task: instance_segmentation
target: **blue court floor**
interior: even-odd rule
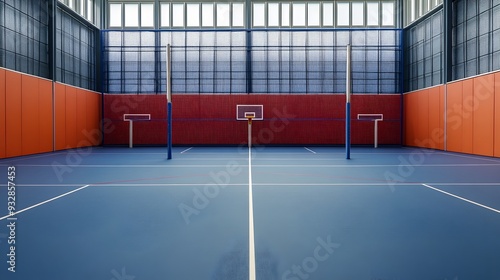
[[[411,148],[352,148],[350,160],[346,160],[344,149],[335,147],[255,147],[250,151],[245,147],[174,147],[172,160],[166,160],[166,148],[91,148],[0,160],[0,279],[101,280],[227,280],[252,279],[252,270],[258,280],[336,279],[377,280],[500,280],[500,159]],[[9,216],[9,206],[8,180],[15,183],[15,215]],[[8,271],[12,266],[12,245],[14,245],[15,272]],[[9,167],[15,167],[15,179],[8,176]]]

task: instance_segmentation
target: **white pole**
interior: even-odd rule
[[[378,146],[378,121],[380,120],[375,120],[374,123],[374,147],[377,148]]]
[[[169,44],[167,45],[166,56],[167,56],[166,59],[166,84],[167,98],[167,102],[171,102],[171,45]]]

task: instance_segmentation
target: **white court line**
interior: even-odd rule
[[[248,151],[249,159],[248,157],[249,163],[248,165],[249,177],[248,185],[249,189],[249,280],[255,280],[256,278],[255,250],[254,229],[254,224],[253,201],[253,194],[252,187],[253,189],[252,178],[252,164],[251,147],[249,147],[249,153]]]
[[[44,201],[28,207],[23,209],[16,212],[12,215],[9,215],[1,217],[0,220],[2,220],[26,211],[37,207],[47,203],[58,199],[73,193],[84,189],[92,185],[84,185],[84,186],[66,193],[60,195]]]
[[[189,147],[191,148],[188,148],[180,152],[180,154],[183,154],[187,152],[192,149],[193,149],[193,147]]]
[[[459,199],[467,202],[484,208],[495,212],[500,214],[500,210],[490,207],[487,206],[476,202],[450,193],[439,189],[431,186],[427,184],[421,184],[424,186],[428,188],[442,193]]]
[[[386,164],[374,165],[370,164],[360,165],[299,165],[292,164],[284,165],[253,165],[256,167],[268,167],[272,168],[277,167],[312,167],[316,168],[321,167],[348,168],[365,168],[402,167],[410,166],[411,167],[471,167],[494,166],[500,166],[500,163],[496,164],[493,163],[489,164],[424,164],[420,165],[404,164]],[[167,167],[172,168],[192,168],[194,167],[198,168],[219,167],[226,167],[226,165],[215,164],[213,165],[170,165],[166,164],[148,165],[120,165],[112,164],[108,165],[102,164],[91,164],[83,165],[70,166],[73,168],[163,168]],[[53,164],[49,165],[43,164],[21,164],[17,166],[32,167],[65,167],[68,165],[60,164]],[[242,164],[239,166],[246,166],[246,164]],[[6,165],[0,165],[1,166],[8,166]]]
[[[306,147],[303,148],[314,154],[318,154],[316,152]]]
[[[484,156],[465,155],[457,154],[450,152],[444,152],[438,151],[440,152],[435,152],[442,155],[447,155],[451,156],[464,158],[471,159],[481,160],[493,162],[500,163],[500,160],[497,160],[493,158],[488,158]]]

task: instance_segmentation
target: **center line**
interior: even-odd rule
[[[447,192],[431,186],[427,184],[421,184],[424,186],[431,189],[442,193],[459,199],[467,202],[484,208],[495,212],[500,213],[500,210],[495,209],[482,204],[476,202],[453,194]]]
[[[318,154],[316,152],[306,147],[303,148],[314,154]]]
[[[254,228],[253,203],[252,180],[251,148],[249,148],[249,163],[248,167],[249,175],[249,280],[255,280],[256,278],[255,252]]]

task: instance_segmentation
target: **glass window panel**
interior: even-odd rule
[[[190,27],[196,27],[200,26],[200,8],[199,4],[187,4],[186,6],[187,16],[186,14],[187,26]]]
[[[367,25],[379,25],[379,4],[377,3],[367,3]]]
[[[122,4],[110,4],[109,7],[110,7],[109,24],[110,27],[121,27],[122,25]]]
[[[305,26],[306,21],[305,20],[305,4],[303,3],[294,3],[293,6],[293,26]]]
[[[180,4],[174,3],[176,4],[172,4],[172,26],[177,27],[183,27],[184,25],[184,4]]]
[[[126,4],[124,5],[125,15],[125,27],[138,27],[139,25],[139,5],[137,4]]]
[[[170,26],[170,5],[168,4],[163,4],[162,2],[161,7],[161,26],[166,27]]]
[[[290,26],[290,4],[286,3],[282,3],[281,6],[281,26]]]
[[[272,27],[279,26],[279,3],[269,3],[268,6],[268,26],[274,26]]]
[[[350,18],[349,3],[343,2],[339,3],[337,3],[337,25],[340,26],[348,26],[350,23]]]
[[[219,4],[221,3],[217,4],[217,26],[227,27],[230,26],[230,8],[229,4],[223,3],[225,4]]]
[[[202,4],[202,26],[207,27],[213,27],[214,25],[214,4],[210,3],[206,3]]]
[[[255,26],[260,27],[265,26],[265,4],[261,3],[254,3],[253,6],[253,26]]]
[[[319,26],[320,24],[320,4],[318,3],[309,3],[308,6],[308,26]]]
[[[382,3],[382,25],[387,26],[393,26],[394,24],[394,3],[384,2],[386,3]]]
[[[154,27],[154,4],[150,3],[152,4],[141,4],[141,26],[146,27]]]
[[[244,14],[244,4],[242,3],[233,3],[232,6],[233,10],[232,11],[232,24],[233,26],[242,27],[245,25],[244,22],[245,17]]]
[[[352,25],[355,26],[363,26],[364,24],[364,3],[362,2],[354,2],[356,3],[352,3]]]
[[[333,7],[333,3],[324,3],[323,6],[323,25],[326,26],[333,26],[334,24]]]

